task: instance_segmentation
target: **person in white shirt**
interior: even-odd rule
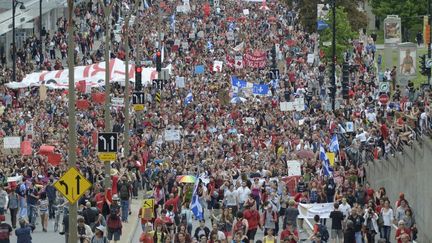
[[[393,209],[390,208],[390,203],[387,199],[384,203],[383,207],[381,210],[380,214],[382,215],[383,221],[383,225],[380,230],[381,231],[380,234],[381,238],[386,239],[386,242],[390,242],[391,232],[392,225],[394,220],[394,214]]]
[[[235,189],[234,191],[234,186],[235,185],[231,184],[226,189],[224,193],[224,205],[229,208],[231,208],[235,216],[236,211],[237,213],[238,199],[238,193]]]
[[[242,210],[244,204],[248,198],[248,197],[251,192],[251,190],[246,186],[246,182],[244,181],[242,181],[241,185],[242,186],[237,189],[238,198],[239,210]]]
[[[347,202],[346,198],[342,198],[342,203],[340,204],[338,209],[343,213],[344,219],[342,223],[343,229],[347,228],[346,227],[346,224],[348,217],[351,213],[351,207]]]

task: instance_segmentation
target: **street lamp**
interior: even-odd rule
[[[15,18],[16,8],[19,4],[20,5],[20,9],[23,10],[25,9],[24,3],[20,1],[16,0],[13,0],[12,3],[12,17],[13,24],[12,22],[13,34],[12,32],[13,36],[12,38],[13,40],[12,46],[13,45],[12,49],[13,59],[13,72],[12,76],[13,80],[11,81],[16,81],[16,45],[15,40],[16,36],[15,31]]]

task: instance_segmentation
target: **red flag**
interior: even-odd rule
[[[82,93],[85,93],[86,89],[86,81],[84,80],[79,81],[76,85],[76,90]]]
[[[96,146],[98,141],[97,136],[98,132],[97,134],[97,131],[93,131],[92,134],[92,143],[95,148]]]
[[[21,154],[24,155],[32,155],[32,152],[31,141],[26,140],[21,143]]]
[[[38,153],[42,155],[46,155],[46,156],[50,154],[53,154],[54,152],[55,147],[53,146],[47,145],[43,145],[39,148],[39,152]]]
[[[48,159],[48,163],[49,163],[53,166],[58,166],[60,163],[62,157],[61,154],[57,153],[52,153],[47,155]]]
[[[77,109],[85,110],[89,108],[90,104],[89,101],[88,101],[85,99],[80,99],[82,100],[78,100],[77,99],[76,104]]]
[[[105,98],[104,93],[100,92],[96,93],[93,93],[91,94],[93,102],[97,103],[98,104],[103,104],[105,100]]]

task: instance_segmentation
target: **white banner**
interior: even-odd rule
[[[4,144],[4,148],[7,149],[20,148],[21,142],[21,137],[17,136],[18,137],[5,137],[3,138]]]
[[[304,98],[296,98],[294,102],[295,110],[297,111],[301,111],[305,110],[305,107]]]
[[[296,107],[294,102],[281,102],[280,105],[280,110],[283,111],[292,111],[296,110]]]
[[[180,139],[180,130],[168,129],[166,129],[164,135],[165,142],[166,141],[179,141]]]
[[[301,219],[310,218],[314,218],[315,215],[319,215],[321,219],[322,218],[329,218],[330,214],[334,209],[334,203],[322,203],[308,204],[304,204],[300,203],[298,207],[299,211],[299,215],[298,218],[303,218]]]
[[[288,176],[301,176],[301,162],[298,160],[291,160],[287,161]]]
[[[124,105],[124,98],[114,97],[113,98],[112,96],[111,101],[112,106],[119,107],[123,107]]]
[[[16,89],[34,86],[40,86],[43,82],[48,88],[55,89],[68,89],[68,85],[69,69],[64,70],[46,71],[27,74],[21,82],[12,82],[5,84],[8,88]],[[86,86],[95,87],[99,87],[104,86],[105,73],[105,62],[102,62],[85,66],[78,66],[74,68],[74,73],[75,83],[84,80],[86,81]],[[110,78],[111,82],[124,82],[125,78],[125,65],[123,61],[119,59],[111,59],[109,64],[110,70]],[[155,68],[142,68],[142,80],[143,84],[149,83],[152,80],[158,78],[157,72]],[[135,81],[135,65],[129,65],[129,77],[131,82]],[[167,68],[171,75],[171,65],[168,65]]]
[[[176,76],[176,87],[179,88],[185,88],[185,78],[183,77]]]

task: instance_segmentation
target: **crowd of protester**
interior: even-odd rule
[[[335,110],[329,109],[329,65],[324,61],[307,62],[307,55],[315,53],[325,60],[319,51],[319,35],[303,32],[293,10],[276,1],[268,1],[266,11],[261,4],[242,1],[222,1],[218,9],[200,1],[190,1],[192,7],[188,13],[175,13],[177,2],[145,1],[146,6],[138,13],[130,34],[131,57],[140,57],[153,65],[156,48],[164,47],[164,65],[172,64],[172,74],[159,102],[154,99],[155,92],[150,83],[144,87],[147,97],[144,114],[132,113],[130,145],[130,154],[125,154],[124,146],[120,146],[117,160],[111,164],[112,187],[107,190],[104,184],[104,164],[97,159],[94,136],[105,128],[102,105],[93,102],[87,110],[77,110],[78,168],[94,185],[80,200],[80,216],[77,227],[82,242],[104,242],[104,237],[116,241],[120,240],[123,224],[130,220],[130,202],[139,195],[138,191],[145,188],[151,192],[156,204],[153,217],[147,221],[141,211],[142,242],[270,242],[298,242],[308,225],[299,217],[298,203],[335,203],[330,231],[325,229],[326,220],[315,217],[310,239],[314,242],[372,242],[380,238],[389,243],[393,223],[397,223],[396,242],[408,242],[416,238],[415,212],[403,195],[393,204],[386,195],[385,188],[370,188],[363,166],[367,161],[394,155],[430,131],[430,91],[414,88],[411,82],[407,87],[395,86],[387,106],[380,103],[373,39],[361,35],[346,55],[351,66],[349,99],[343,99],[340,78],[337,83],[337,106]],[[63,210],[62,225],[58,231],[68,237],[68,205],[52,185],[67,169],[68,124],[67,119],[68,98],[65,90],[48,90],[46,99],[41,100],[38,87],[15,90],[0,86],[0,137],[19,136],[24,140],[31,140],[32,156],[22,156],[18,153],[1,154],[0,178],[4,187],[0,189],[0,216],[9,210],[11,227],[6,227],[9,232],[19,224],[23,237],[28,237],[38,221],[43,231],[47,231],[47,219],[55,220],[58,213]],[[111,47],[111,57],[124,58],[124,44],[119,40],[92,49],[98,39],[102,40],[104,34],[103,13],[98,3],[83,2],[76,9],[76,64],[88,64],[103,60],[103,48]],[[45,35],[43,59],[39,52],[37,38],[29,39],[17,54],[18,79],[33,71],[62,69],[67,47],[65,42],[67,22],[63,18],[58,21],[58,30]],[[267,64],[262,68],[253,68],[244,63],[241,68],[233,61],[236,56],[258,50],[267,52]],[[336,136],[340,144],[330,177],[325,171],[320,155],[320,145],[329,151],[331,140]],[[271,83],[269,95],[257,95],[247,90],[239,92],[232,82],[232,77],[252,83]],[[120,133],[120,143],[123,139],[125,116],[122,107],[112,107],[112,131]],[[301,174],[292,188],[288,186],[287,160],[301,160]],[[280,111],[280,102],[304,98],[306,108],[301,111]],[[54,164],[38,152],[42,145],[52,145],[62,158],[59,164]],[[172,142],[165,141],[163,135],[166,128],[181,129],[181,140]],[[197,194],[204,216],[196,226],[198,218],[191,210],[192,196]],[[179,175],[191,175],[199,179],[197,185],[177,182]],[[267,75],[273,61],[279,69],[280,80],[270,80]],[[11,81],[11,70],[4,66],[0,69],[2,82]],[[112,88],[112,96],[124,96],[124,88],[116,83]],[[113,7],[113,25],[119,22],[121,5]],[[215,59],[224,61],[222,72],[212,72]],[[186,88],[176,87],[176,77],[185,77]],[[194,73],[196,65],[205,65],[205,73]],[[278,43],[276,60],[272,60],[271,49]],[[242,96],[242,102],[232,102],[232,95]],[[79,98],[90,99],[89,94],[78,92]],[[228,40],[226,32],[233,32],[236,38]],[[348,131],[347,122],[353,122],[354,131]],[[39,211],[40,220],[34,217],[34,210]],[[159,41],[159,32],[164,32],[163,38]],[[21,178],[8,183],[8,178]],[[248,9],[250,14],[244,15],[243,9]],[[185,99],[191,93],[194,100]]]

